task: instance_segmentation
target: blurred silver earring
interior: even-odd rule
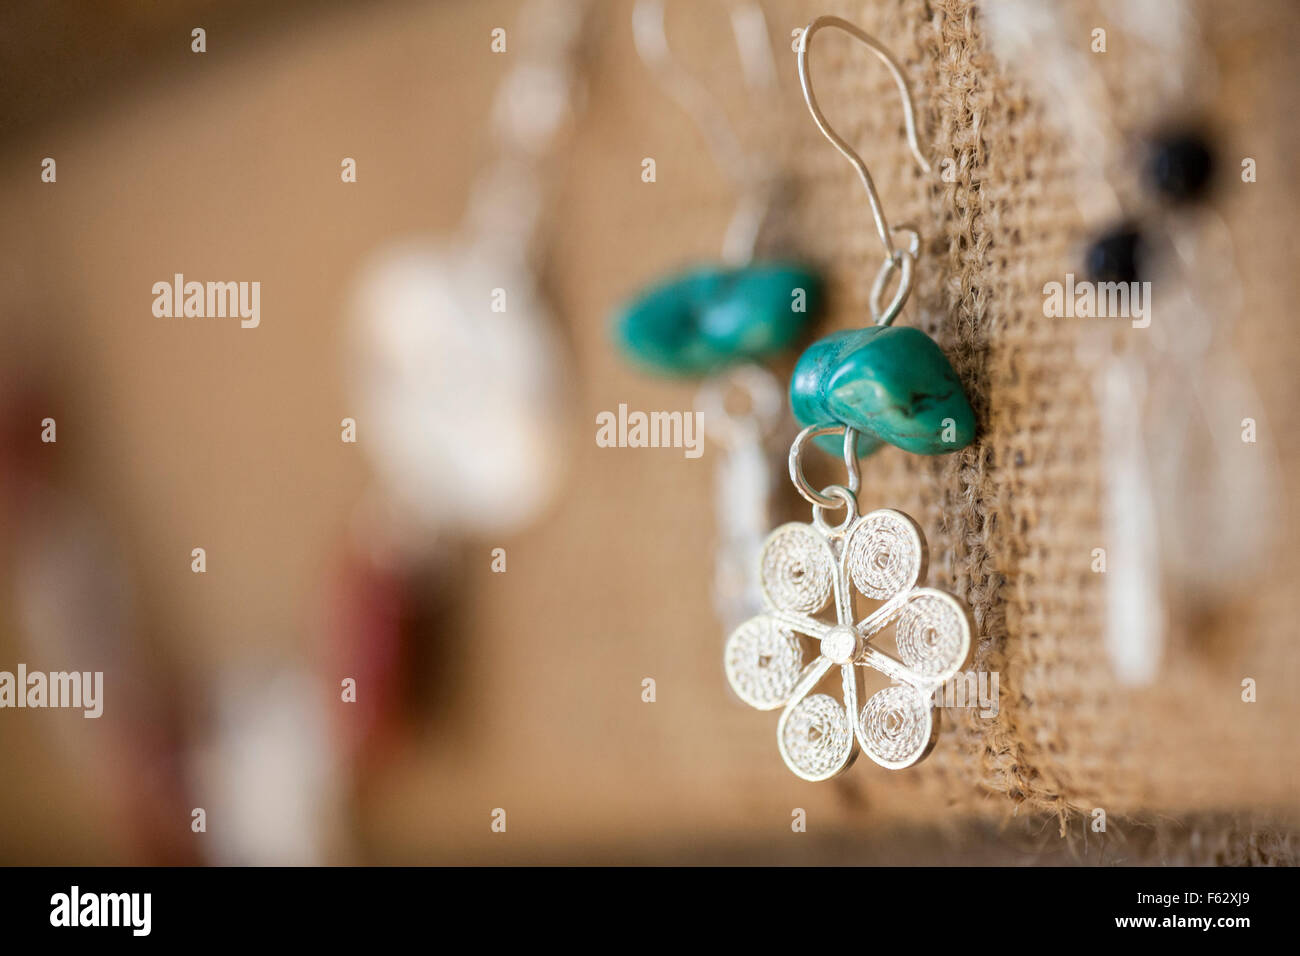
[[[537,283],[535,261],[548,200],[541,162],[557,135],[573,117],[580,99],[577,53],[589,0],[526,0],[511,31],[510,68],[499,84],[490,118],[497,154],[472,185],[466,221],[455,238],[402,241],[376,252],[358,280],[353,303],[353,385],[361,407],[360,424],[384,500],[392,505],[394,532],[419,541],[437,528],[454,534],[515,529],[537,517],[561,484],[569,400],[565,384],[563,352],[550,310]]]
[[[707,375],[694,403],[710,441],[722,452],[714,474],[717,506],[714,602],[719,619],[729,628],[755,613],[762,606],[750,556],[770,526],[769,505],[778,454],[771,441],[785,419],[785,395],[780,381],[758,361],[785,348],[803,323],[790,321],[790,291],[768,297],[775,312],[784,311],[784,317],[774,318],[739,291],[748,280],[761,275],[759,283],[805,275],[784,263],[755,263],[756,248],[777,189],[778,165],[765,152],[745,148],[715,97],[674,59],[666,34],[663,0],[639,0],[632,12],[633,37],[637,52],[662,87],[693,120],[720,170],[733,182],[738,198],[721,246],[721,266],[701,265],[653,284],[616,321],[616,337],[631,361],[655,371]],[[777,87],[774,55],[764,13],[755,2],[730,7],[731,26],[746,86],[756,104],[768,109]],[[701,333],[698,340],[707,342],[707,364],[671,354],[685,324],[709,325],[703,315],[726,315],[725,324],[744,323],[747,331],[717,339]],[[665,301],[676,297],[680,306],[664,330],[666,339],[647,362],[643,342],[655,339],[655,322]],[[814,301],[801,319],[815,310],[817,289],[807,289]],[[754,342],[765,343],[758,349],[733,347]]]

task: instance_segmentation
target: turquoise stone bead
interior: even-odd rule
[[[823,283],[815,272],[792,263],[756,263],[737,269],[707,267],[690,270],[649,287],[616,315],[613,336],[622,353],[633,363],[661,373],[676,375],[702,375],[737,362],[766,358],[792,345],[821,305]]]
[[[866,441],[859,441],[859,455],[873,452],[883,441],[917,454],[933,455],[955,451],[971,443],[975,434],[975,417],[958,378],[940,347],[926,334],[912,327],[873,327],[836,333],[814,343],[801,355],[792,377],[790,397],[794,415],[801,425],[843,423],[861,432]],[[843,449],[840,436],[822,436],[816,440],[820,446],[837,454]]]

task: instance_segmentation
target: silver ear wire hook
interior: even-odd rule
[[[887,67],[899,91],[903,107],[906,137],[913,156],[923,171],[931,173],[932,167],[923,154],[918,135],[912,96],[898,64],[880,42],[850,22],[835,16],[821,16],[810,22],[800,35],[797,52],[797,69],[806,104],[820,131],[853,166],[867,192],[877,232],[885,250],[886,259],[873,285],[870,301],[873,317],[878,324],[889,325],[901,310],[911,290],[913,265],[920,249],[920,237],[916,230],[909,227],[900,227],[897,231],[909,234],[909,244],[904,250],[897,249],[877,191],[865,163],[856,151],[831,128],[817,102],[809,73],[809,50],[813,34],[825,27],[833,27],[844,31],[871,49]],[[888,307],[881,308],[880,299],[894,269],[901,269],[899,287]]]
[[[746,152],[715,98],[697,80],[674,61],[666,38],[664,0],[638,0],[633,10],[633,35],[638,55],[656,75],[661,85],[699,127],[719,168],[736,183],[741,196],[723,242],[722,258],[729,264],[740,265],[752,260],[760,226],[770,205],[772,184],[771,169]],[[768,92],[776,87],[775,63],[764,15],[756,3],[744,3],[731,8],[732,27],[748,87],[754,92]]]
[[[868,194],[878,233],[889,257],[893,258],[897,254],[876,188],[865,163],[854,149],[831,128],[817,102],[809,74],[808,53],[813,35],[824,27],[834,27],[843,30],[870,48],[887,66],[900,93],[903,107],[907,140],[918,165],[926,172],[931,172],[931,166],[925,158],[919,144],[912,97],[900,68],[887,49],[874,38],[850,22],[836,16],[822,16],[811,21],[801,34],[797,54],[798,72],[806,103],[821,132],[855,168]]]

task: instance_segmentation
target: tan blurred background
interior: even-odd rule
[[[678,450],[597,449],[592,434],[601,409],[688,409],[693,387],[629,372],[606,336],[609,310],[645,280],[716,254],[735,199],[692,124],[653,81],[632,48],[629,2],[592,4],[579,62],[587,97],[549,160],[544,286],[564,339],[572,395],[567,484],[541,520],[524,532],[450,543],[440,552],[456,567],[411,679],[425,698],[390,754],[328,810],[324,860],[373,862],[1292,862],[1298,787],[1294,476],[1300,443],[1285,425],[1297,401],[1293,271],[1295,54],[1300,12],[1256,2],[1213,45],[1224,87],[1212,107],[1229,173],[1220,208],[1236,239],[1247,297],[1237,343],[1262,395],[1285,481],[1280,530],[1255,588],[1177,625],[1157,684],[1135,692],[1114,686],[1101,649],[1102,588],[1088,566],[1099,538],[1098,422],[1072,351],[1077,328],[1041,317],[1041,283],[1062,276],[1086,230],[1071,201],[1070,155],[1032,94],[986,50],[979,4],[794,0],[765,2],[780,67],[782,100],[761,113],[734,90],[735,57],[721,4],[670,3],[669,34],[746,132],[788,157],[799,200],[764,238],[828,268],[833,300],[814,334],[860,325],[877,254],[860,186],[803,112],[788,43],[792,31],[823,11],[850,17],[894,48],[913,81],[933,155],[957,158],[958,181],[924,187],[906,160],[887,73],[841,38],[827,39],[817,80],[826,111],[864,151],[893,220],[918,222],[930,241],[916,298],[904,318],[937,335],[973,393],[983,432],[977,446],[947,460],[919,461],[891,448],[866,465],[869,505],[914,513],[932,541],[931,580],[971,602],[981,631],[977,666],[1002,672],[1002,714],[951,722],[925,765],[893,774],[862,761],[828,785],[798,782],[777,759],[774,721],[728,696],[711,600],[712,459],[686,460]],[[188,741],[210,722],[214,675],[295,667],[319,673],[330,721],[348,721],[325,650],[336,559],[372,478],[362,447],[340,443],[338,422],[356,407],[347,377],[346,301],[363,261],[392,238],[451,233],[491,144],[484,118],[510,58],[489,52],[490,30],[513,25],[514,1],[350,5],[58,4],[7,12],[0,186],[6,386],[19,413],[10,459],[37,457],[47,481],[96,517],[127,589],[140,692],[168,703],[151,716]],[[0,712],[0,862],[123,863],[202,859],[221,819],[192,834],[189,808],[207,805],[202,785],[177,768],[146,840],[85,768],[86,753],[113,751],[112,727],[65,711]],[[262,281],[262,326],[154,319],[150,286],[171,273]],[[24,645],[18,597],[24,551],[7,534],[0,667],[62,668]],[[1259,183],[1231,184],[1236,155],[1259,158]],[[36,444],[44,415],[58,418],[58,445]],[[341,157],[358,158],[358,184],[339,183]],[[189,53],[191,27],[208,29],[208,53]],[[58,184],[39,181],[43,156],[58,158]],[[1241,704],[1240,680],[1259,679],[1259,702]],[[804,520],[791,492],[779,488],[779,511]],[[1094,807],[1112,818],[1105,836],[1087,830]],[[790,832],[793,807],[807,809],[808,834]],[[207,548],[207,574],[190,572],[193,547]],[[1080,5],[1081,23],[1106,22],[1104,8]],[[657,183],[640,182],[644,156],[657,158]],[[491,572],[492,548],[506,548],[508,572]],[[508,810],[507,833],[490,831],[493,808]],[[644,677],[656,679],[658,702],[641,702]]]

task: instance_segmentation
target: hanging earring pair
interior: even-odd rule
[[[819,129],[855,168],[865,188],[886,257],[871,291],[872,326],[826,337],[810,346],[798,362],[791,385],[791,406],[803,429],[794,440],[787,463],[794,487],[812,506],[812,523],[787,523],[771,533],[760,551],[758,576],[764,612],[739,625],[725,642],[724,663],[730,686],[743,701],[761,710],[781,710],[777,728],[777,748],[788,768],[804,780],[823,781],[847,769],[860,749],[882,767],[901,770],[928,754],[939,731],[935,695],[965,665],[970,657],[972,626],[967,608],[949,593],[925,586],[927,558],[926,539],[913,518],[892,509],[858,512],[859,458],[886,443],[927,456],[957,450],[974,440],[974,417],[957,375],[936,343],[917,329],[892,326],[909,297],[922,244],[917,229],[890,229],[866,164],[828,124],[813,93],[807,56],[813,36],[822,28],[839,28],[867,46],[887,65],[902,97],[908,143],[921,168],[929,170],[918,141],[911,97],[898,65],[879,41],[838,17],[820,17],[805,27],[798,45],[798,72],[808,107]],[[818,489],[806,480],[801,462],[810,441],[835,448],[843,455],[848,480]],[[888,685],[864,699],[864,677],[872,672],[890,681]],[[835,671],[840,677],[842,700],[817,689]],[[881,648],[892,627],[896,656]],[[898,287],[886,305],[884,295],[896,272]],[[810,641],[817,650],[805,664],[805,645]]]

